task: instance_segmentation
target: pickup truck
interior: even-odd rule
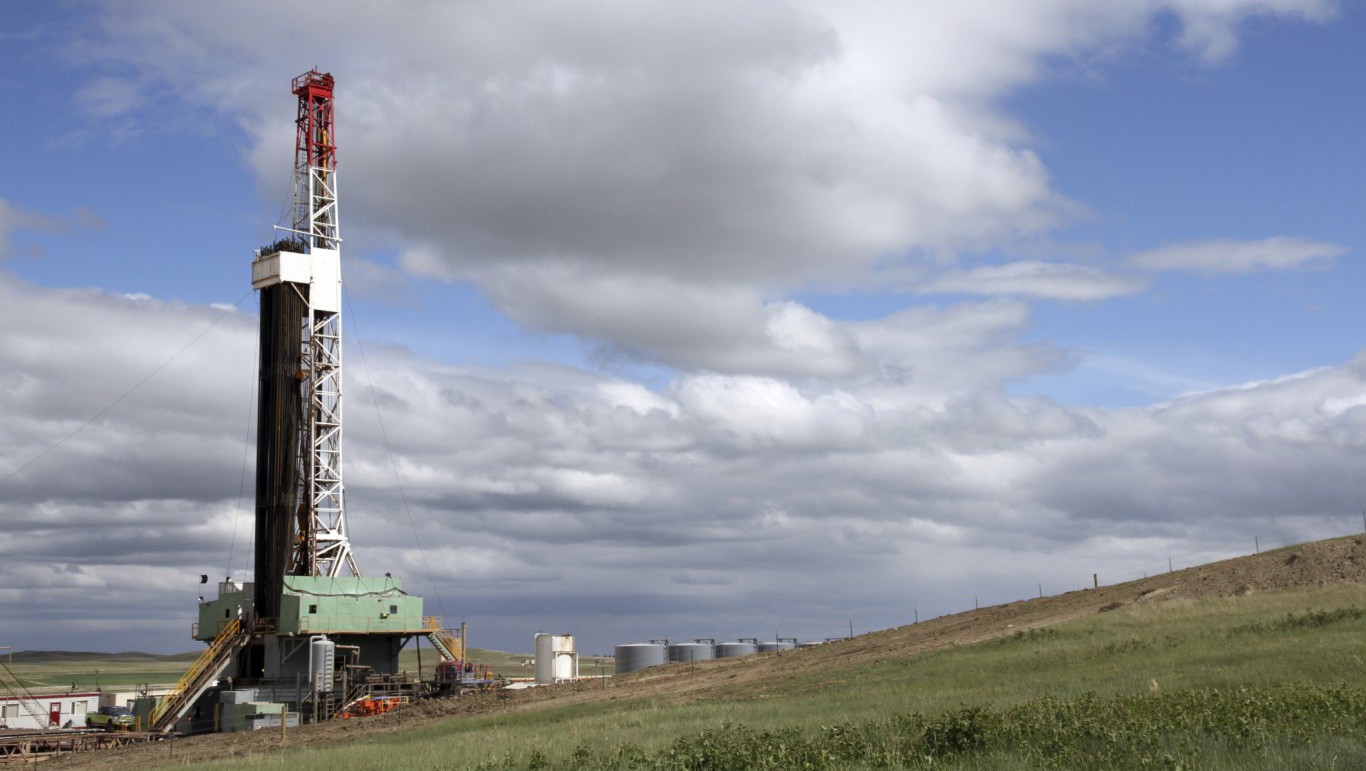
[[[100,707],[97,712],[85,713],[85,724],[87,728],[101,728],[106,731],[130,731],[134,728],[136,720],[130,709],[126,707]]]

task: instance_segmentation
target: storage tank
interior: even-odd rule
[[[757,644],[757,652],[762,653],[769,653],[786,650],[790,650],[795,647],[794,643],[784,640],[782,641],[762,641]]]
[[[535,679],[538,684],[548,685],[563,681],[576,679],[578,675],[577,654],[574,650],[574,639],[572,635],[566,634],[557,635],[544,633],[538,633],[535,638]]]
[[[726,658],[746,656],[756,653],[756,645],[751,642],[740,641],[736,642],[725,642],[717,644],[715,653],[717,658]]]
[[[638,643],[615,646],[615,674],[623,674],[667,663],[667,649],[665,645],[653,643],[643,644]]]
[[[318,636],[311,639],[309,654],[309,666],[310,680],[317,692],[326,693],[333,691],[333,680],[335,668],[335,643],[324,636]]]
[[[715,658],[715,646],[710,643],[697,641],[689,643],[675,643],[669,646],[669,659],[671,663],[689,663],[697,661],[711,660]]]

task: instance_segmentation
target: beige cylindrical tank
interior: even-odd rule
[[[577,654],[574,649],[574,639],[572,635],[566,634],[559,635],[543,633],[537,633],[535,640],[535,679],[538,684],[548,685],[577,678]]]

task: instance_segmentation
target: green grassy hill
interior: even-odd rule
[[[1281,591],[1263,595],[1139,606],[906,658],[862,658],[827,650],[819,667],[774,672],[735,691],[699,683],[699,693],[613,687],[610,700],[587,699],[542,709],[438,720],[334,750],[303,748],[260,759],[255,768],[325,767],[348,762],[370,768],[490,769],[579,768],[1024,768],[1039,767],[1366,768],[1366,665],[1366,590],[1356,586]],[[679,668],[658,675],[676,680],[699,676]],[[796,651],[784,657],[816,656],[818,652]]]

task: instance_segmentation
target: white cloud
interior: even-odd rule
[[[137,82],[128,78],[104,76],[95,79],[81,86],[76,93],[74,102],[77,107],[91,116],[106,119],[125,115],[144,105],[146,100]]]
[[[16,244],[15,234],[24,231],[44,231],[49,232],[60,230],[62,226],[60,220],[22,208],[5,199],[0,198],[0,262],[18,256],[39,256],[43,253],[37,246],[30,244]]]
[[[704,286],[649,276],[589,275],[567,264],[498,269],[481,281],[495,302],[517,322],[542,332],[575,332],[594,339],[611,341],[610,352],[661,362],[672,367],[734,373],[835,376],[857,371],[865,363],[844,328],[794,301],[766,302],[755,292],[740,286]]]
[[[676,397],[686,413],[698,421],[709,431],[719,432],[718,440],[750,449],[772,446],[785,446],[824,449],[861,446],[872,431],[874,412],[850,393],[835,391],[810,399],[785,382],[764,378],[706,375],[683,378],[675,387]]]
[[[1239,274],[1263,270],[1286,270],[1303,268],[1331,261],[1347,251],[1345,247],[1333,243],[1286,237],[1273,237],[1258,241],[1212,240],[1170,246],[1137,254],[1130,258],[1131,264],[1140,269],[1156,271],[1181,271],[1206,275]]]
[[[1225,61],[1235,53],[1238,45],[1237,27],[1248,18],[1273,15],[1294,17],[1321,22],[1332,18],[1337,14],[1338,2],[1333,0],[1166,0],[1166,5],[1181,18],[1183,26],[1179,38],[1179,44],[1209,62]]]
[[[850,287],[880,286],[885,276],[932,253],[993,250],[1048,231],[1075,219],[1083,208],[1055,191],[1025,129],[1000,107],[1002,98],[1070,61],[1106,56],[1151,34],[1153,17],[1173,13],[1183,29],[1180,44],[1208,59],[1225,58],[1242,22],[1261,15],[1323,20],[1333,8],[1320,0],[1175,0],[1165,3],[1053,0],[919,4],[779,2],[753,7],[718,1],[680,4],[599,0],[570,9],[523,1],[498,4],[414,2],[400,8],[298,2],[283,8],[257,0],[228,17],[191,4],[160,2],[103,15],[91,56],[140,75],[110,91],[189,99],[238,121],[250,135],[248,154],[272,200],[278,200],[290,166],[293,108],[277,51],[287,49],[335,71],[345,222],[395,240],[404,268],[419,275],[473,281],[506,313],[536,328],[574,333],[649,359],[740,374],[846,372],[860,364],[840,339],[804,337],[804,346],[829,352],[826,360],[784,346],[793,336],[764,334],[780,303],[810,282],[833,278]],[[943,276],[941,287],[1087,300],[1135,290],[1132,279],[1086,275],[1084,270],[1019,266]],[[669,341],[705,334],[693,313],[716,294],[729,314],[746,316],[741,345],[718,362]],[[110,101],[109,112],[131,103],[132,96]],[[643,320],[638,297],[656,304]],[[661,303],[661,291],[686,300]]]
[[[1069,301],[1096,301],[1135,293],[1145,288],[1148,282],[1134,277],[1109,275],[1088,267],[1066,264],[1025,261],[996,266],[985,266],[965,271],[953,271],[938,276],[917,288],[918,293],[960,293],[984,295],[1012,295]]]
[[[96,213],[85,207],[77,208],[70,219],[27,209],[0,197],[0,262],[16,257],[43,257],[44,249],[36,243],[22,241],[15,236],[20,233],[34,233],[64,234],[77,230],[97,229],[103,226],[103,221]]]

